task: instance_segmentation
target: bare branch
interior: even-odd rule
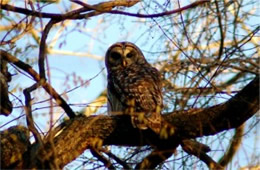
[[[0,55],[1,59],[3,59],[11,63],[12,63],[18,67],[23,70],[27,73],[38,83],[40,82],[40,75],[29,65],[25,63],[3,50],[0,50]],[[42,85],[46,92],[55,99],[57,104],[64,109],[64,110],[68,115],[71,118],[75,117],[75,113],[74,112],[62,97],[57,93],[55,89],[50,86],[47,82],[44,82]]]
[[[205,163],[211,169],[223,169],[223,167],[217,163],[205,153],[211,149],[209,147],[203,144],[199,143],[195,141],[189,140],[185,140],[181,142],[183,143],[181,144],[184,151],[191,155],[193,155],[197,157]]]
[[[42,145],[43,147],[43,141],[42,141],[40,133],[39,133],[34,124],[34,122],[31,110],[31,103],[32,101],[30,93],[39,87],[39,84],[37,83],[31,86],[32,87],[27,88],[23,91],[25,98],[25,105],[26,119],[29,130],[32,132],[36,141],[36,143],[39,143],[41,147]]]
[[[133,17],[144,18],[154,18],[166,16],[181,12],[186,10],[189,9],[193,8],[206,3],[210,2],[210,0],[200,0],[202,1],[197,1],[191,4],[178,9],[164,12],[156,14],[149,14],[151,15],[143,14],[139,14],[126,12],[122,11],[114,10],[109,10],[103,11],[101,7],[101,10],[99,10],[106,13],[115,14],[117,14],[124,15]],[[80,4],[84,6],[86,5],[83,5],[83,3]],[[87,5],[86,7],[88,7]]]
[[[116,6],[122,6],[129,7],[139,2],[138,0],[134,1],[130,1],[126,0],[124,1],[111,1],[98,4],[94,5],[89,5],[79,1],[71,1],[77,3],[84,6],[84,7],[77,10],[72,11],[65,14],[58,14],[39,12],[33,11],[26,9],[18,7],[16,7],[6,4],[2,4],[1,7],[4,10],[6,10],[24,14],[26,15],[30,15],[43,18],[49,18],[57,20],[74,19],[82,19],[87,18],[85,17],[89,15],[81,14],[79,13],[87,12],[93,10],[100,12],[96,14],[105,13],[107,13],[124,15],[141,18],[153,18],[166,16],[181,12],[185,10],[193,8],[206,3],[210,2],[210,0],[203,0],[197,1],[191,4],[175,10],[163,12],[161,13],[148,15],[144,14],[140,14],[124,12],[125,11],[111,10]],[[94,16],[96,15],[92,15],[90,16]]]
[[[164,146],[169,146],[169,148],[161,150],[162,149],[156,149],[145,158],[141,162],[136,165],[135,169],[155,169],[158,165],[162,163],[170,157],[171,157],[174,152],[175,152],[178,145],[176,141],[175,144],[175,145],[171,143],[170,145],[166,145]],[[170,147],[171,147],[173,148],[170,149]],[[176,147],[173,147],[174,145]]]
[[[218,55],[218,59],[220,59],[223,53],[223,49],[224,45],[225,34],[223,30],[222,20],[221,16],[222,17],[219,9],[218,2],[219,1],[215,0],[214,2],[216,6],[217,13],[217,17],[219,26],[220,36],[220,43]]]
[[[106,168],[111,169],[115,169],[115,168],[110,161],[101,154],[99,150],[95,148],[91,148],[90,150],[93,156],[97,157],[99,161],[101,161],[104,165]]]
[[[43,32],[42,35],[40,43],[39,54],[38,62],[40,78],[40,83],[44,83],[46,81],[45,68],[45,61],[46,55],[47,49],[46,51],[47,47],[46,42],[48,34],[53,25],[59,21],[51,19],[45,27]]]
[[[59,20],[59,21],[67,19],[84,19],[89,15],[84,14],[80,14],[82,13],[92,11],[97,9],[99,11],[103,10],[106,11],[107,9],[111,9],[115,7],[116,6],[121,6],[130,7],[134,5],[140,1],[136,0],[132,1],[125,0],[123,1],[112,1],[101,3],[95,5],[91,5],[85,4],[83,8],[77,9],[64,14],[59,14],[49,13],[34,11],[6,4],[0,4],[0,8],[4,10],[11,11],[18,13],[24,14],[28,16],[33,16],[41,18],[49,18],[55,20]],[[89,16],[95,16],[93,13]],[[104,13],[102,12],[98,12],[97,14]]]
[[[102,151],[106,154],[111,158],[112,158],[118,163],[123,166],[124,169],[131,169],[130,166],[126,165],[128,164],[122,160],[112,153],[108,151],[103,149]]]
[[[236,129],[235,133],[230,143],[230,145],[228,149],[223,156],[224,157],[221,157],[219,161],[218,161],[221,166],[226,167],[229,162],[231,161],[235,154],[238,150],[240,145],[241,145],[243,135],[245,126],[245,124],[243,124],[237,128]]]

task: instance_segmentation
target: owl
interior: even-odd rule
[[[135,44],[128,42],[119,42],[114,44],[107,50],[105,58],[105,63],[107,71],[107,78],[108,82],[107,87],[108,109],[108,113],[111,115],[120,114],[127,114],[131,115],[131,122],[135,128],[144,129],[151,128],[155,133],[159,134],[161,127],[161,110],[163,105],[162,94],[162,87],[161,78],[159,73],[157,69],[151,66],[145,59],[143,54],[139,48]]]

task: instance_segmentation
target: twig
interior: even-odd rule
[[[11,63],[12,63],[29,74],[36,82],[39,82],[40,80],[40,75],[29,65],[23,62],[10,54],[3,50],[0,50],[0,56],[4,59]],[[75,117],[75,113],[73,111],[63,98],[57,93],[55,89],[46,82],[45,81],[42,85],[42,86],[49,95],[53,97],[58,105],[64,109],[64,110],[70,118],[74,118]]]
[[[202,151],[206,153],[210,151],[211,151],[210,147],[197,141],[193,140],[184,139],[186,140],[182,140],[181,145],[184,150],[198,151]]]
[[[225,153],[220,159],[218,162],[221,166],[226,167],[228,164],[232,159],[237,152],[239,148],[240,144],[241,145],[243,134],[244,133],[245,123],[243,124],[237,128],[236,129],[235,133],[230,143],[230,145],[228,149]]]
[[[206,146],[206,145],[198,143],[199,142],[188,140],[183,140],[181,144],[182,147],[184,151],[191,155],[193,155],[197,157],[205,163],[206,163],[209,168],[212,169],[216,169],[220,170],[224,168],[223,167],[217,163],[210,157],[205,153],[209,151],[209,147]]]
[[[194,60],[194,58],[193,58],[186,53],[179,45],[176,45],[178,44],[174,42],[168,34],[164,30],[154,18],[153,20],[162,32],[169,40],[169,41],[177,47],[180,52],[182,52],[183,55],[188,58],[188,60],[196,66],[196,68],[199,68],[199,66]],[[198,69],[198,75],[199,75],[209,83],[207,84],[211,84],[215,89],[215,86],[210,82],[206,76],[204,76],[202,72]],[[196,103],[196,101],[195,101],[193,106],[190,107],[193,108]],[[198,98],[197,96],[196,100]],[[180,12],[182,11],[177,11]]]
[[[184,7],[169,11],[161,12],[163,13],[151,14],[139,14],[126,12],[122,11],[114,10],[106,10],[108,9],[102,10],[102,8],[95,9],[98,11],[113,14],[125,15],[128,16],[142,18],[154,18],[166,16],[181,12],[186,10],[189,9],[196,7],[205,3],[207,3],[211,1],[209,0],[200,0],[202,1],[197,1],[189,5],[185,6]],[[89,7],[89,5],[85,4],[85,5],[81,2],[80,4],[87,7]]]
[[[115,169],[115,168],[110,161],[101,154],[100,151],[99,151],[95,148],[91,148],[90,150],[93,156],[97,157],[99,161],[101,161],[104,165],[106,167],[109,169]]]
[[[260,26],[258,26],[258,27],[240,41],[242,44],[234,49],[231,48],[227,50],[226,51],[225,53],[226,55],[222,61],[220,63],[211,77],[207,82],[205,86],[203,87],[205,88],[209,85],[207,84],[211,84],[211,82],[216,76],[220,69],[223,65],[227,58],[231,57],[232,53],[233,54],[239,49],[252,39],[253,36],[260,30]],[[192,106],[192,108],[194,107],[197,102],[197,101],[202,93],[202,91],[201,91],[195,100]],[[243,42],[244,41],[246,42]]]
[[[221,21],[222,17],[221,19],[221,14],[219,9],[218,2],[217,0],[213,1],[215,2],[217,12],[217,16],[219,28],[220,34],[220,43],[218,56],[218,60],[220,59],[223,53],[224,43],[225,34],[224,33],[222,23]]]
[[[22,21],[27,19],[29,17],[27,16],[25,17],[20,21],[12,27],[12,29],[8,31],[0,43],[2,45],[13,43],[18,40],[26,34],[24,33],[26,33],[33,28],[33,23],[35,20],[35,16],[32,16],[29,22],[29,23],[24,26],[25,25],[21,23],[23,22]],[[10,34],[12,30],[20,27],[21,25],[21,30],[24,27],[24,29],[22,33],[16,35],[12,38],[6,41],[3,40],[9,35],[7,34]],[[33,12],[34,10],[35,12],[35,9],[31,1],[28,2]]]
[[[167,143],[162,142],[162,144],[158,145],[157,148],[139,163],[136,165],[135,169],[155,169],[156,167],[157,166],[162,163],[170,157],[172,156],[172,155],[176,150],[176,149],[180,142],[176,140],[176,141],[170,144],[170,145],[165,141]]]
[[[131,167],[127,165],[127,163],[123,161],[115,155],[112,153],[108,151],[103,149],[102,151],[110,157],[112,158],[118,163],[123,166],[124,169],[131,169]]]
[[[43,142],[41,138],[41,135],[40,134],[34,125],[34,122],[31,109],[31,103],[32,101],[30,93],[35,90],[39,87],[39,83],[36,83],[30,87],[26,88],[23,92],[25,97],[25,107],[26,119],[29,130],[32,132],[34,137],[36,141],[36,143],[39,143],[41,147],[42,145],[43,147]]]
[[[40,80],[41,78],[40,83],[44,83],[46,81],[45,68],[45,64],[44,60],[45,61],[47,49],[46,42],[47,37],[50,30],[55,23],[60,22],[57,20],[51,19],[45,27],[43,32],[42,35],[40,43],[39,54],[38,64],[39,68]]]
[[[189,44],[191,43],[190,36],[189,38],[188,33],[185,26],[183,17],[182,12],[178,13],[180,14],[181,23],[183,27],[183,31],[187,39]],[[178,0],[177,2],[178,4],[179,9],[180,7],[180,1]]]
[[[35,16],[41,18],[46,18],[59,20],[64,19],[66,19],[65,14],[58,14],[42,12],[34,11],[27,9],[19,7],[17,7],[7,4],[1,4],[0,7],[3,11],[4,10],[10,11],[26,15]],[[75,14],[79,12],[85,12],[86,10],[85,8],[81,8],[76,10],[70,12],[70,13],[74,13]]]

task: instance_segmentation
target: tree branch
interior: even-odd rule
[[[106,13],[123,15],[141,18],[153,18],[166,16],[181,12],[198,6],[210,2],[210,0],[203,0],[197,1],[191,4],[175,10],[167,11],[160,13],[147,15],[147,14],[132,13],[124,12],[125,11],[112,10],[115,6],[120,6],[130,7],[141,1],[138,0],[132,1],[124,0],[126,1],[113,1],[105,2],[94,5],[89,5],[79,1],[74,0],[76,1],[71,1],[77,3],[83,6],[82,8],[69,12],[65,14],[60,14],[48,13],[33,11],[26,9],[18,7],[16,7],[6,4],[1,4],[1,9],[23,14],[28,15],[34,16],[42,18],[49,18],[57,20],[74,19],[84,19],[86,18],[86,14],[82,14],[82,13],[92,11],[96,11],[100,13]]]
[[[101,161],[104,165],[106,168],[111,169],[115,169],[115,168],[110,161],[101,154],[99,150],[95,148],[91,148],[90,150],[93,156],[97,157],[99,161]]]
[[[111,158],[112,158],[125,169],[131,169],[131,168],[126,162],[122,160],[112,153],[104,149],[102,149],[102,153],[103,152]]]
[[[233,158],[235,154],[238,150],[242,142],[243,133],[244,133],[245,124],[242,124],[242,125],[237,128],[236,127],[235,133],[230,143],[230,145],[228,149],[220,159],[219,161],[218,161],[221,166],[226,167],[228,164]]]
[[[129,116],[125,115],[117,116],[88,116],[90,117],[79,116],[63,123],[60,128],[60,134],[53,138],[57,153],[57,165],[61,168],[76,158],[85,150],[93,146],[93,141],[99,141],[100,145],[108,145],[133,146],[143,146],[145,145],[160,146],[172,144],[172,146],[184,139],[190,139],[203,136],[213,135],[226,130],[238,127],[244,122],[255,114],[259,109],[259,76],[258,76],[235,96],[228,101],[222,104],[205,109],[192,109],[188,111],[177,111],[162,117],[174,127],[174,134],[167,139],[161,139],[150,130],[139,131],[131,126],[131,122]],[[41,152],[36,156],[40,158],[44,161],[51,161],[52,150],[47,143]]]
[[[197,1],[189,5],[185,6],[184,7],[169,11],[161,12],[163,13],[152,14],[148,15],[150,14],[142,14],[130,13],[122,11],[115,10],[107,11],[107,13],[123,15],[135,17],[142,18],[153,18],[162,17],[178,13],[186,10],[189,9],[193,8],[206,3],[210,2],[210,0],[200,0],[202,1]]]
[[[14,56],[13,56],[5,51],[4,50],[0,50],[0,59],[8,61],[10,63],[12,63],[27,73],[38,83],[40,82],[40,75],[29,65],[23,62]],[[58,105],[63,108],[70,118],[73,118],[75,115],[74,111],[73,111],[63,98],[57,93],[55,89],[50,86],[51,85],[46,82],[45,81],[42,85],[42,86],[49,95],[53,97]]]
[[[170,146],[167,150],[156,149],[145,158],[139,163],[136,165],[135,169],[155,169],[158,165],[162,163],[170,157],[171,157],[174,152],[175,152],[177,147],[179,143],[180,142],[175,142],[175,144],[170,144]],[[169,146],[169,144],[167,145],[164,146]],[[171,146],[171,150],[170,148]],[[176,146],[173,146],[174,145]]]
[[[36,143],[38,143],[42,146],[43,144],[40,133],[39,133],[34,124],[34,122],[31,109],[31,103],[32,101],[30,93],[36,89],[39,85],[40,84],[36,83],[35,84],[28,88],[27,88],[23,91],[25,98],[25,109],[27,125],[29,129],[33,134],[36,141]]]
[[[140,1],[136,0],[132,0],[130,1],[126,0],[122,0],[120,1],[110,1],[101,3],[94,5],[86,5],[83,7],[79,9],[74,10],[64,14],[60,14],[50,13],[40,12],[13,6],[8,4],[0,4],[0,8],[4,10],[10,11],[22,14],[29,16],[33,16],[41,18],[47,18],[55,20],[59,20],[59,21],[67,19],[84,19],[86,18],[86,14],[80,14],[83,13],[92,11],[97,11],[93,9],[98,9],[98,11],[104,10],[102,11],[107,11],[107,9],[111,9],[117,6],[121,6],[130,7],[134,5]]]
[[[40,83],[44,83],[46,81],[45,68],[45,60],[47,53],[47,49],[46,51],[47,47],[46,40],[47,40],[48,34],[53,25],[59,21],[51,19],[45,27],[42,34],[40,43],[39,54],[38,62],[39,70],[40,80],[41,78]]]
[[[214,106],[209,108],[203,109],[193,109],[186,111],[179,111],[174,114],[170,114],[166,116],[165,115],[165,119],[170,123],[175,126],[175,132],[182,134],[183,137],[191,138],[210,135],[213,135],[219,132],[233,128],[239,127],[243,123],[259,110],[259,75],[257,75],[254,80],[249,83],[246,87],[233,97],[225,103]],[[185,116],[185,114],[189,116]]]
[[[225,169],[222,166],[217,163],[210,157],[206,154],[210,149],[209,147],[203,144],[199,143],[195,141],[189,140],[184,140],[181,145],[182,145],[183,150],[187,153],[195,156],[201,160],[211,169],[216,169],[220,170]]]

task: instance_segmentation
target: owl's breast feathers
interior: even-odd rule
[[[162,108],[163,102],[162,104],[161,83],[160,76],[159,72],[148,64],[148,66],[144,65],[134,65],[130,67],[120,70],[116,70],[107,75],[113,74],[114,75],[108,78],[108,85],[115,95],[125,108],[130,107],[134,107],[134,112],[155,112],[158,107]],[[128,102],[133,100],[135,102]]]

